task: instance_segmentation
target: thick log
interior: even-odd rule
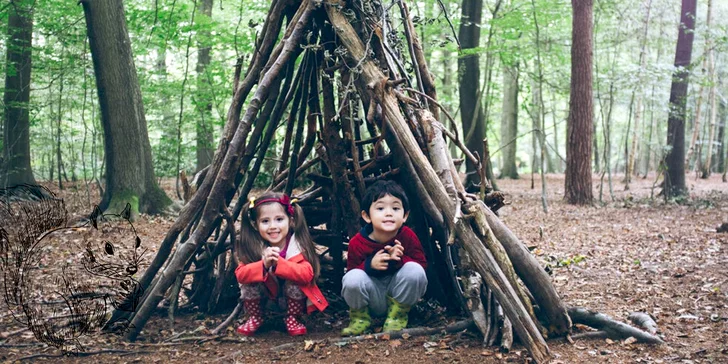
[[[510,284],[518,294],[524,306],[535,323],[536,317],[533,311],[532,303],[529,297],[525,291],[518,283],[518,277],[508,256],[502,244],[496,238],[486,220],[485,215],[487,208],[482,201],[476,201],[474,202],[465,204],[464,209],[470,216],[476,231],[481,238],[487,248],[491,251],[503,272],[508,279]]]
[[[566,307],[560,298],[547,273],[533,256],[508,227],[489,209],[485,209],[484,213],[488,223],[496,237],[501,243],[512,263],[516,273],[531,293],[540,308],[541,315],[546,322],[546,327],[551,336],[569,334],[572,325]]]
[[[631,322],[641,327],[646,331],[654,335],[657,333],[657,325],[655,321],[648,314],[639,312],[633,312],[627,317]]]
[[[369,60],[364,46],[346,17],[340,12],[341,4],[336,2],[324,3],[329,19],[341,42],[348,49],[347,56],[361,65],[361,77],[371,90],[360,89],[360,93],[373,92],[373,101],[381,105],[385,120],[392,132],[385,134],[388,140],[398,138],[412,162],[417,174],[438,208],[444,213],[446,221],[454,222],[455,212],[455,201],[448,196],[435,171],[425,157],[402,115],[397,98],[391,90],[386,88],[387,79],[373,62]],[[514,329],[536,363],[548,362],[550,355],[548,347],[536,326],[490,252],[486,249],[468,224],[464,224],[461,219],[461,223],[454,223],[456,236],[460,239],[462,245],[471,256],[476,269],[484,278],[495,294],[513,325]]]
[[[474,271],[467,279],[465,291],[465,295],[467,298],[467,305],[472,317],[473,321],[485,338],[490,329],[489,324],[490,318],[482,302],[481,297],[482,277]]]
[[[573,322],[583,324],[605,332],[610,339],[619,340],[634,337],[637,341],[652,344],[660,344],[664,343],[662,339],[649,333],[615,320],[608,315],[578,307],[572,307],[567,310]]]

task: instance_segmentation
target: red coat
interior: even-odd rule
[[[278,286],[275,281],[273,276],[292,282],[300,286],[301,289],[308,299],[307,312],[310,313],[316,310],[323,311],[329,304],[314,281],[314,274],[312,265],[306,260],[302,253],[300,253],[286,259],[279,259],[275,269],[268,272],[264,267],[262,260],[247,264],[240,263],[235,272],[237,280],[240,284],[264,283],[274,297],[277,296],[277,292]]]
[[[382,243],[372,240],[368,236],[372,229],[371,225],[367,225],[356,235],[349,241],[347,260],[347,270],[356,269],[361,269],[367,271],[367,273],[376,273],[369,270],[367,262],[380,250],[387,245],[394,245],[394,240],[399,240],[404,249],[404,254],[400,261],[391,261],[390,268],[386,271],[380,272],[383,274],[400,269],[406,262],[416,262],[426,269],[427,265],[426,257],[421,244],[415,233],[408,226],[402,226],[399,232],[394,238],[387,242]]]

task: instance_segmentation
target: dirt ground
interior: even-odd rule
[[[548,179],[548,215],[542,210],[540,182],[537,176],[535,189],[531,189],[530,175],[518,180],[498,180],[499,187],[507,193],[510,204],[499,211],[503,220],[551,268],[553,281],[568,306],[583,306],[625,321],[630,312],[638,311],[650,314],[657,322],[664,345],[653,346],[598,339],[576,340],[573,344],[564,339],[548,340],[554,363],[669,363],[728,363],[728,233],[716,233],[716,227],[728,220],[728,185],[716,175],[707,180],[687,178],[691,198],[681,204],[652,198],[654,177],[634,180],[627,192],[618,178],[613,182],[614,200],[610,198],[609,187],[604,185],[602,201],[591,207],[574,207],[563,203],[564,175],[550,175]],[[371,340],[337,346],[338,332],[346,323],[341,301],[332,297],[332,309],[308,318],[309,335],[301,338],[288,338],[280,324],[267,324],[255,338],[242,338],[230,329],[224,338],[205,342],[171,342],[172,332],[166,317],[156,316],[147,324],[138,343],[128,344],[115,337],[98,335],[88,339],[87,352],[115,349],[123,352],[97,354],[89,357],[39,358],[34,360],[58,362],[238,362],[355,363],[460,362],[466,363],[527,362],[527,351],[516,343],[510,353],[501,353],[495,348],[484,348],[477,333],[469,332],[391,340]],[[54,348],[37,345],[30,332],[11,319],[3,302],[0,306],[0,361],[12,361],[34,354],[58,354]],[[172,223],[172,217],[142,217],[135,225],[144,244],[153,245],[159,241]],[[176,318],[175,333],[190,331],[201,326],[211,329],[224,320],[226,315],[207,317],[193,312]],[[70,211],[89,211],[86,191],[61,191]],[[415,324],[438,324],[421,305],[410,320]],[[273,352],[269,348],[288,343],[296,343],[293,348]],[[599,199],[599,178],[594,178],[595,198]],[[304,341],[310,339],[308,352]]]

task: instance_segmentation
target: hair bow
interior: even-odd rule
[[[295,211],[294,208],[292,204],[293,203],[288,195],[284,194],[283,194],[279,200],[279,204],[280,203],[285,207],[286,207],[287,212],[291,217],[294,216]]]
[[[293,217],[295,213],[295,208],[294,210],[293,204],[297,202],[297,199],[292,199],[292,201],[288,195],[283,194],[280,198],[269,198],[255,201],[257,200],[254,198],[250,198],[250,203],[249,208],[251,212],[258,206],[264,203],[271,202],[277,202],[284,206],[289,216]]]

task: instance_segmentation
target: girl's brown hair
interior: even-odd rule
[[[264,249],[269,245],[260,235],[256,228],[256,219],[260,206],[270,203],[281,203],[276,201],[271,201],[259,204],[255,204],[253,208],[250,208],[250,204],[246,203],[241,212],[241,229],[240,238],[235,240],[234,251],[238,261],[247,264],[260,260]],[[310,263],[313,268],[315,281],[319,276],[320,270],[320,264],[316,252],[313,240],[309,232],[307,224],[301,208],[298,204],[290,203],[293,208],[293,215],[288,217],[293,220],[293,225],[289,229],[292,230],[306,260]],[[268,200],[279,200],[285,197],[285,194],[271,191],[267,191],[255,199],[259,201]],[[288,206],[281,204],[284,207],[284,211],[288,211]]]

